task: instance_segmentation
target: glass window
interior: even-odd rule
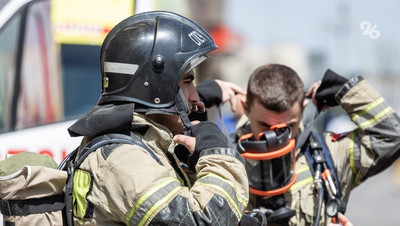
[[[64,111],[66,119],[75,118],[89,111],[96,103],[100,96],[101,90],[101,84],[100,65],[99,61],[100,57],[100,46],[92,45],[81,45],[63,44],[61,48],[62,52],[63,77],[64,99]]]
[[[11,113],[11,104],[14,93],[14,87],[16,63],[16,58],[18,38],[19,31],[20,27],[21,15],[18,14],[1,30],[0,35],[0,132],[8,131],[10,129]]]
[[[1,31],[0,36],[0,133],[43,125],[78,118],[92,108],[96,103],[100,95],[101,85],[99,60],[100,52],[100,45],[84,45],[60,44],[55,42],[53,36],[50,13],[51,8],[50,1],[37,1],[28,5],[22,57],[20,64],[21,68],[19,80],[16,77],[18,63],[17,62],[18,43],[23,10],[19,12]],[[10,125],[15,118],[15,125]],[[13,104],[13,98],[16,98],[16,103]],[[17,86],[14,84],[19,81]]]
[[[62,120],[63,118],[63,104],[61,76],[59,50],[53,40],[50,28],[50,3],[46,1],[33,3],[28,11],[26,26],[24,48],[22,63],[22,67],[20,87],[17,110],[17,116],[16,129],[21,129],[38,125],[46,124]]]

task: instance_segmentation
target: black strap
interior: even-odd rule
[[[38,214],[48,212],[58,211],[63,209],[65,205],[64,202],[64,195],[56,195],[48,197],[40,198],[36,199],[16,200],[0,200],[0,210],[3,215],[10,216],[23,216],[31,214]]]
[[[64,193],[64,199],[66,207],[64,210],[65,219],[67,226],[73,225],[73,197],[72,199],[73,191],[73,176],[75,171],[85,159],[88,155],[102,146],[109,144],[115,143],[136,145],[146,150],[150,154],[153,159],[161,165],[163,165],[157,156],[146,146],[138,135],[131,133],[130,136],[122,134],[116,133],[112,133],[99,136],[89,141],[81,150],[77,159],[76,158],[79,148],[76,149],[65,158],[67,159],[63,161],[59,168],[68,171],[68,177],[67,182]]]
[[[146,146],[143,142],[140,137],[133,133],[131,133],[131,136],[115,133],[110,133],[112,134],[108,134],[97,137],[88,142],[82,150],[80,151],[78,159],[77,159],[75,164],[75,168],[78,168],[88,155],[100,147],[105,145],[114,143],[127,144],[136,145],[146,150],[151,156],[151,157],[161,165],[163,165],[161,161],[155,155],[150,149],[150,148]]]
[[[266,226],[267,224],[267,219],[264,213],[260,211],[251,211],[249,212],[245,212],[242,216],[240,223],[239,221],[239,226]]]
[[[318,116],[320,111],[316,110],[314,117],[307,125],[303,131],[299,136],[297,140],[296,147],[296,151],[299,147],[300,148],[304,154],[310,167],[310,169],[314,177],[314,167],[313,169],[314,163],[312,153],[310,153],[307,141],[310,139],[310,135],[314,136],[315,141],[317,141],[321,147],[327,164],[329,169],[330,169],[336,187],[338,191],[338,195],[337,193],[339,200],[341,197],[340,188],[337,175],[336,172],[330,152],[323,139],[317,132],[313,131],[312,132],[312,127],[315,120]]]
[[[318,117],[319,113],[317,109],[312,120],[307,124],[302,132],[297,139],[296,144],[296,150],[301,147],[303,147],[306,142],[308,139],[312,129],[313,124],[315,120]]]

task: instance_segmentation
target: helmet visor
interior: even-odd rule
[[[196,57],[190,61],[191,62],[187,65],[183,74],[185,74],[194,69],[195,68],[204,61],[208,59],[209,57],[209,56],[205,54],[197,57]]]

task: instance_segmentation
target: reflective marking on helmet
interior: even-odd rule
[[[109,82],[109,81],[108,77],[103,77],[103,88],[108,88]]]
[[[137,70],[139,66],[135,64],[120,63],[110,62],[104,62],[104,72],[110,73],[129,74],[134,75]]]
[[[200,34],[196,31],[195,30],[190,33],[188,35],[192,41],[198,45],[199,46],[207,40]]]

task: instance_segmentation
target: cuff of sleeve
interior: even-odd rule
[[[219,105],[222,101],[222,91],[218,84],[213,80],[209,79],[206,79],[196,87],[196,89],[202,102],[204,102],[206,108],[208,108],[214,105]]]
[[[214,148],[210,149],[204,150],[200,153],[200,158],[204,156],[211,155],[224,155],[234,157],[240,161],[241,163],[245,164],[244,159],[240,154],[240,153],[235,150],[227,148]]]
[[[341,89],[339,90],[335,96],[336,102],[339,103],[340,103],[341,98],[352,88],[364,79],[361,75],[358,75],[350,79],[349,80],[349,81],[343,85]]]

